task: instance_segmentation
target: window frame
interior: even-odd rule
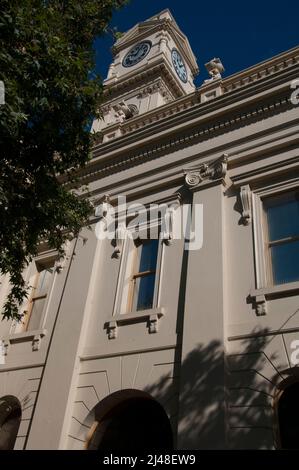
[[[265,204],[266,199],[284,197],[291,193],[299,192],[299,182],[297,180],[288,184],[282,183],[270,186],[256,191],[252,193],[253,199],[253,225],[254,247],[256,283],[256,289],[266,289],[264,288],[275,289],[285,286],[287,291],[287,286],[294,284],[299,284],[299,280],[288,282],[281,284],[274,284],[273,279],[273,272],[271,256],[271,250],[269,246],[269,238],[268,231],[267,214]]]
[[[139,260],[138,254],[138,250],[139,246],[143,246],[143,239],[139,238],[133,241],[135,246],[133,249],[135,253],[133,255],[134,259],[133,260],[131,272],[128,298],[127,309],[128,312],[138,311],[142,311],[146,309],[137,309],[138,301],[138,297],[137,284],[137,280],[153,274],[155,275],[154,288],[152,303],[152,307],[148,308],[149,309],[155,308],[156,304],[156,282],[158,262],[159,252],[159,238],[158,240],[157,255],[155,267],[155,270],[149,270],[140,272],[138,266],[140,263],[141,257]],[[134,308],[136,295],[137,293],[137,303],[136,308]]]
[[[30,295],[27,300],[27,309],[22,321],[24,326],[22,331],[31,331],[30,326],[30,322],[32,318],[32,314],[34,307],[36,304],[35,302],[42,299],[46,299],[42,309],[38,330],[43,322],[44,315],[44,311],[47,305],[47,300],[51,292],[53,281],[54,283],[55,269],[55,259],[51,258],[42,261],[38,260],[34,260],[35,264],[36,272],[34,275],[34,282],[32,286]],[[35,290],[37,289],[40,278],[42,271],[52,267],[54,272],[51,274],[51,278],[48,289],[44,294],[35,295]]]
[[[46,318],[48,307],[57,273],[55,268],[58,257],[57,251],[52,251],[50,252],[42,253],[34,258],[29,266],[25,276],[27,282],[31,283],[33,278],[33,282],[30,286],[30,291],[28,297],[25,298],[20,310],[23,315],[21,322],[14,321],[12,325],[11,334],[20,333],[26,333],[32,331],[38,330],[43,327]],[[47,293],[36,297],[33,295],[37,286],[40,275],[39,266],[44,268],[51,266],[53,270]],[[46,299],[43,307],[38,326],[32,329],[30,327],[30,322],[35,301],[44,298]]]
[[[134,262],[136,267],[137,250],[135,250],[135,241],[146,239],[145,235],[152,229],[157,229],[158,235],[158,249],[155,276],[155,284],[153,298],[153,303],[151,308],[146,310],[153,310],[159,307],[160,291],[162,268],[164,253],[164,244],[162,239],[160,236],[160,222],[141,228],[139,232],[140,236],[135,240],[133,238],[130,229],[127,230],[126,237],[124,241],[118,279],[113,312],[113,316],[131,314],[141,315],[145,310],[133,310],[133,305],[134,291],[132,279],[134,274]],[[134,261],[134,250],[135,251],[135,259]]]

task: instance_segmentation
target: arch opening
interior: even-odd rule
[[[299,382],[294,382],[285,388],[279,398],[277,408],[278,415],[279,433],[280,447],[283,449],[299,449]]]
[[[0,398],[0,450],[13,450],[16,440],[21,420],[22,411],[21,410],[21,405],[18,399],[13,396],[8,395]]]
[[[134,390],[124,390],[108,396],[98,404],[95,410],[95,422],[92,427],[86,443],[86,449],[91,450],[122,452],[141,452],[157,450],[173,449],[173,439],[171,427],[169,419],[163,407],[147,393]]]

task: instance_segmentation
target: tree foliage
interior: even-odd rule
[[[4,318],[20,318],[19,309],[27,290],[22,274],[23,270],[36,254],[39,240],[47,240],[49,247],[61,251],[65,241],[71,234],[76,235],[88,218],[90,206],[86,198],[80,197],[59,182],[59,178],[63,173],[71,182],[77,170],[86,164],[89,158],[92,142],[89,130],[91,119],[96,116],[102,93],[101,79],[91,72],[94,68],[93,40],[105,31],[114,9],[123,5],[126,0],[0,0],[0,79],[5,84],[5,104],[0,107],[0,274],[9,275],[12,287],[2,313]]]

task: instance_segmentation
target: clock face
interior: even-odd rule
[[[124,58],[122,63],[124,67],[130,67],[138,63],[145,58],[148,54],[151,48],[152,44],[150,41],[143,41],[134,46],[126,55]]]
[[[173,49],[171,53],[172,61],[176,72],[179,77],[183,83],[187,83],[187,71],[185,65],[181,56],[179,52],[175,49]]]

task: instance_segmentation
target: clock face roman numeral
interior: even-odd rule
[[[150,41],[144,41],[136,45],[131,49],[129,51],[124,58],[122,63],[124,67],[130,67],[138,63],[146,57],[150,50],[152,45]]]
[[[173,65],[176,72],[179,77],[183,83],[187,83],[187,79],[188,77],[186,68],[182,58],[178,51],[175,49],[173,49],[171,53]]]

